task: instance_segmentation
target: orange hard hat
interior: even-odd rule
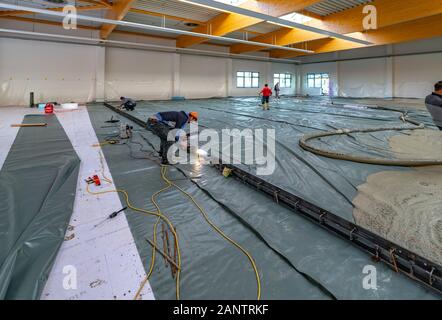
[[[198,112],[191,112],[190,111],[189,116],[195,119],[196,120],[198,120]]]

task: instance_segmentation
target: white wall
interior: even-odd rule
[[[83,102],[95,99],[96,95],[97,63],[97,47],[79,45],[34,41],[0,38],[0,106],[7,105],[29,105],[29,92],[35,92],[35,102],[56,101],[62,101],[66,102],[75,101]]]
[[[358,60],[338,62],[339,74],[339,95],[346,97],[390,97],[394,94],[392,92],[391,73],[392,75],[391,59],[387,58],[380,59]]]
[[[307,73],[330,73],[332,95],[355,97],[394,97],[423,98],[431,91],[434,83],[442,79],[442,53],[429,53],[442,48],[442,39],[384,47],[375,47],[315,56],[304,59],[307,63],[302,65],[223,58],[194,55],[157,52],[137,49],[107,48],[84,45],[14,39],[0,38],[0,105],[27,105],[29,101],[29,92],[35,92],[35,102],[57,101],[62,102],[78,101],[85,102],[117,99],[121,96],[130,96],[136,99],[169,99],[173,96],[183,96],[187,99],[234,96],[257,96],[259,89],[236,88],[236,71],[254,71],[260,73],[260,88],[267,82],[273,86],[273,74],[289,72],[294,75],[292,88],[282,90],[282,94],[300,94],[319,95],[321,90],[307,87]],[[367,59],[358,59],[369,55],[408,54],[422,50],[423,54]],[[353,60],[313,63],[314,59],[353,59]],[[157,43],[170,46],[174,41],[156,39]],[[140,38],[146,41],[145,36],[124,40],[136,41]],[[225,48],[211,46],[211,50],[225,50]],[[209,46],[205,46],[201,49],[208,50]]]
[[[260,73],[260,87],[267,83],[273,86],[273,73],[292,73],[295,82],[296,68],[294,64],[264,62],[260,61],[159,52],[136,49],[110,47],[106,48],[93,46],[18,39],[0,38],[0,106],[9,105],[29,105],[29,92],[35,92],[35,102],[57,101],[61,103],[70,101],[85,102],[108,100],[117,100],[121,96],[128,96],[137,99],[150,100],[169,99],[174,96],[183,96],[188,99],[235,96],[257,96],[259,89],[236,88],[236,71],[254,71]],[[126,38],[116,34],[113,39],[129,41],[146,41],[146,37],[136,37]],[[204,50],[225,51],[226,47],[208,46],[199,47]],[[292,88],[283,89],[282,94],[295,94],[296,89],[294,83]],[[157,44],[172,46],[171,40],[157,40]],[[262,55],[267,53],[257,53]]]
[[[107,100],[117,100],[122,96],[127,96],[137,100],[160,99],[166,100],[171,98],[173,81],[173,53],[154,52],[141,50],[117,48],[106,48],[105,96]]]
[[[298,77],[301,82],[296,93],[314,95],[320,95],[320,89],[307,87],[307,73],[329,73],[332,90],[332,95],[348,97],[373,97],[388,98],[392,97],[423,98],[433,90],[434,83],[442,80],[442,52],[430,53],[436,51],[441,51],[442,45],[442,38],[432,39],[387,46],[381,46],[317,55],[301,58],[303,64],[298,67]],[[371,56],[387,56],[382,58],[364,59]]]
[[[186,55],[182,55],[180,63],[180,88],[179,95],[181,96],[194,98],[225,97],[227,94],[227,59],[225,58],[206,57],[202,56]]]
[[[292,88],[282,89],[282,94],[300,94],[319,95],[321,90],[307,87],[307,73],[330,73],[331,94],[337,96],[374,97],[409,97],[422,98],[431,91],[434,83],[442,79],[442,55],[441,51],[442,37],[413,42],[384,46],[379,46],[300,57],[302,65],[209,57],[198,55],[176,54],[133,49],[108,48],[48,42],[0,38],[0,105],[28,105],[30,92],[35,91],[36,101],[80,102],[116,99],[123,94],[138,99],[167,99],[179,95],[189,99],[232,96],[257,96],[258,89],[236,88],[236,71],[254,71],[260,73],[260,87],[267,83],[273,85],[273,74],[289,72],[294,75]],[[0,20],[0,28],[73,35],[84,37],[97,37],[97,31],[85,30],[67,31],[55,26],[25,23],[8,20]],[[170,46],[175,46],[175,40],[113,33],[110,39]],[[227,47],[200,45],[194,49],[227,52]],[[409,54],[426,53],[422,54],[369,59],[365,57]],[[256,52],[249,55],[268,56],[267,52]]]
[[[395,96],[408,98],[411,97],[423,97],[427,95],[435,83],[442,80],[442,53],[435,54],[430,54],[420,55],[418,60],[415,56],[405,56],[394,58],[394,73],[396,80],[394,84],[394,88]]]

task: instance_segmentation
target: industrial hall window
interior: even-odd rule
[[[322,88],[324,82],[328,82],[329,78],[329,74],[325,73],[319,73],[315,74],[307,74],[308,89],[309,88]]]
[[[292,74],[286,73],[282,73],[280,74],[274,74],[274,84],[278,83],[279,81],[280,87],[281,88],[291,88],[292,84]]]
[[[257,72],[240,71],[238,72],[237,73],[237,87],[240,88],[259,88],[259,73]]]

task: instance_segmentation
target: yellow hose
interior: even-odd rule
[[[154,242],[153,240],[154,245],[152,249],[152,258],[149,272],[148,273],[143,281],[140,286],[133,300],[137,300],[142,290],[152,274],[155,262],[157,242],[156,241],[157,230],[157,226],[160,220],[160,216],[159,216],[154,226]],[[177,300],[179,300],[179,293],[180,289],[179,284],[180,284],[181,262],[180,249],[178,243],[178,238],[175,230],[172,225],[171,231],[173,232],[175,243],[177,247],[178,268],[176,276]],[[167,186],[158,191],[151,196],[151,201],[156,208],[159,215],[163,215],[161,209],[156,201],[156,197],[161,193],[165,191],[171,187],[170,183],[166,182]],[[161,166],[161,176],[163,177],[164,172],[167,170],[167,166]]]
[[[86,189],[89,194],[94,195],[100,195],[114,192],[123,194],[127,207],[134,211],[149,215],[153,215],[158,217],[157,221],[154,227],[155,230],[160,218],[161,219],[166,222],[174,236],[175,242],[177,249],[178,266],[176,282],[176,297],[178,301],[180,298],[180,282],[181,262],[180,249],[178,241],[178,238],[172,223],[161,211],[155,201],[154,204],[157,208],[157,212],[150,211],[133,206],[130,202],[128,192],[122,189],[116,189],[97,192],[92,192],[88,183]],[[140,294],[152,272],[155,259],[155,248],[153,248],[153,255],[150,270],[148,274],[142,283],[136,294],[134,299],[138,299]],[[101,152],[99,152],[100,156],[100,160],[102,169],[102,174],[103,180],[113,185],[113,181],[106,177],[104,173],[103,156]],[[169,185],[165,188],[164,188],[153,195],[152,198],[154,201],[156,196],[170,187]],[[156,241],[156,231],[154,234],[154,238]]]
[[[176,277],[176,297],[178,301],[180,298],[180,284],[181,262],[180,248],[178,241],[178,237],[172,223],[162,212],[156,200],[157,196],[168,189],[173,186],[186,196],[188,197],[201,213],[208,224],[225,239],[236,247],[246,255],[251,264],[255,274],[257,285],[257,300],[260,300],[261,296],[261,286],[259,274],[256,264],[250,253],[239,244],[229,237],[211,221],[204,209],[200,206],[192,196],[167,178],[167,166],[161,166],[161,179],[168,185],[155,193],[151,197],[151,201],[157,209],[157,212],[150,211],[135,207],[130,203],[128,193],[122,189],[118,189],[95,192],[90,191],[89,184],[87,185],[86,190],[89,194],[98,195],[115,192],[123,194],[127,207],[137,212],[141,212],[145,214],[157,216],[157,219],[154,226],[154,246],[152,249],[152,257],[149,270],[146,276],[143,280],[133,300],[137,300],[150,277],[153,271],[155,263],[156,252],[155,247],[157,246],[156,241],[157,227],[160,220],[165,221],[173,234],[177,251],[177,263],[178,267]],[[113,182],[105,176],[104,171],[103,155],[99,151],[103,180],[113,185]]]
[[[172,185],[189,198],[198,209],[201,213],[208,224],[224,238],[236,247],[246,255],[250,262],[254,271],[257,283],[257,300],[260,300],[261,296],[261,286],[259,274],[256,264],[253,258],[250,253],[239,244],[229,237],[218,227],[212,222],[205,211],[196,201],[192,196],[177,185],[169,180],[166,175],[167,169],[162,172],[162,177],[168,184]]]

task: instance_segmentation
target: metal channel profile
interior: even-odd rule
[[[375,262],[382,261],[394,270],[403,274],[442,295],[442,267],[369,231],[307,201],[264,180],[243,170],[236,166],[223,164],[216,164],[213,166],[222,172],[226,168],[231,169],[231,175],[237,179],[272,198],[275,202],[289,208],[294,212],[307,218],[314,223],[348,241],[370,254]],[[145,128],[147,123],[107,103],[103,103],[106,107]]]
[[[426,286],[431,288],[442,295],[442,268],[438,265],[373,233],[313,204],[274,185],[235,166],[222,164],[215,165],[221,172],[226,167],[232,170],[231,175],[241,181],[270,196],[274,201],[291,209],[296,213],[308,218],[311,221],[345,239],[367,252],[371,254],[374,261],[382,261],[397,271],[402,273]]]
[[[143,121],[140,119],[115,107],[110,104],[106,103],[104,103],[104,107],[105,106],[118,114],[119,114],[130,120],[144,128],[147,128],[147,121]]]

